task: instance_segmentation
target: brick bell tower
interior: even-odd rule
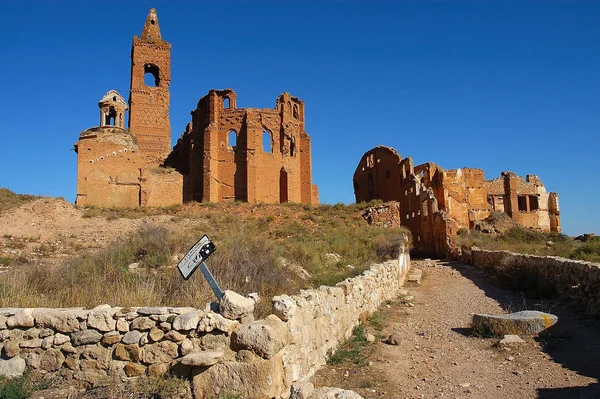
[[[170,60],[171,44],[162,40],[156,10],[151,8],[142,31],[141,37],[134,36],[131,54],[131,77],[129,101],[129,125],[130,131],[137,139],[140,150],[145,154],[163,160],[171,150],[171,131],[169,118],[170,96],[169,90],[170,80]]]

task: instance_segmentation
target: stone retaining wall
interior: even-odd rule
[[[536,291],[541,294],[545,293],[559,296],[574,305],[593,315],[600,315],[600,266],[593,263],[551,256],[538,256],[514,253],[507,251],[493,251],[473,248],[469,251],[464,251],[459,260],[489,271],[497,275],[504,276],[511,275],[515,283],[519,283],[523,289]]]
[[[191,308],[157,307],[122,308],[105,305],[89,310],[81,308],[53,309],[0,309],[0,346],[2,353],[0,372],[19,374],[25,366],[45,372],[58,373],[64,380],[94,385],[109,377],[127,378],[143,375],[157,376],[170,372],[192,380],[195,398],[210,398],[224,392],[250,398],[287,398],[294,383],[310,377],[326,360],[328,353],[349,337],[361,318],[375,311],[382,302],[396,297],[410,266],[408,251],[402,250],[398,259],[375,265],[357,277],[343,281],[336,286],[302,291],[299,295],[291,296],[284,295],[273,298],[273,314],[255,322],[252,316],[255,300],[227,291],[220,304],[210,304],[203,310]]]

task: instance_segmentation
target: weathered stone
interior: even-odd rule
[[[5,357],[11,358],[19,355],[20,353],[19,341],[7,341],[4,345],[4,349],[3,347]]]
[[[164,315],[169,313],[168,308],[166,307],[141,307],[136,311],[141,315]]]
[[[52,347],[53,345],[53,341],[54,337],[52,336],[42,339],[41,346],[42,349],[48,349]]]
[[[32,314],[33,309],[23,309],[7,319],[6,321],[7,327],[11,328],[20,327],[34,327],[34,318]]]
[[[65,360],[63,364],[64,364],[64,366],[71,370],[75,370],[79,369],[79,359],[73,356],[68,356]]]
[[[255,363],[263,361],[263,358],[257,355],[253,352],[248,350],[242,349],[243,350],[239,350],[236,354],[236,360],[240,362],[251,363]]]
[[[124,368],[125,374],[129,377],[135,377],[139,376],[144,375],[146,371],[146,367],[140,364],[136,363],[127,363]]]
[[[240,322],[234,320],[230,320],[217,313],[211,311],[206,314],[200,321],[198,324],[198,332],[210,332],[214,330],[217,330],[229,333],[236,329]]]
[[[39,336],[40,338],[44,338],[49,337],[54,335],[54,331],[52,329],[48,328],[44,328],[40,330],[39,331]]]
[[[215,349],[228,348],[230,345],[230,339],[228,336],[221,333],[208,333],[203,335],[198,339],[199,343],[199,347],[203,349]]]
[[[249,349],[267,359],[272,357],[290,342],[289,332],[286,324],[273,314],[266,317],[266,318],[247,325],[241,325],[232,335],[232,344],[243,349]]]
[[[69,354],[73,354],[77,353],[77,349],[73,347],[71,343],[67,343],[63,345],[60,348],[62,351]]]
[[[148,335],[150,340],[154,342],[160,341],[165,335],[164,331],[156,327],[153,327],[150,331]]]
[[[348,390],[344,390],[339,388],[323,387],[321,388],[315,389],[313,393],[310,397],[310,399],[362,399],[364,398],[354,391]]]
[[[178,357],[178,345],[170,341],[163,341],[153,344],[147,345],[143,348],[142,355],[142,361],[147,364],[162,363],[166,363],[177,357]]]
[[[123,318],[118,318],[116,322],[116,329],[120,332],[128,332],[129,330],[129,323]]]
[[[121,341],[121,336],[119,332],[117,331],[112,331],[103,335],[101,342],[105,345],[110,346]]]
[[[109,349],[99,346],[95,345],[86,347],[81,353],[81,360],[80,358],[81,369],[85,371],[88,370],[108,370],[110,365],[111,357],[111,352]]]
[[[32,369],[39,369],[40,367],[40,354],[35,352],[30,352],[26,354],[25,363],[26,361],[26,366]]]
[[[507,334],[499,341],[499,345],[504,346],[516,345],[521,344],[526,342],[517,335],[511,334]]]
[[[134,330],[139,330],[146,331],[156,326],[156,322],[153,320],[147,317],[138,317],[131,322],[131,329]]]
[[[182,334],[175,330],[171,330],[165,334],[165,338],[169,340],[174,342],[178,342],[182,341],[187,337],[183,334]]]
[[[181,364],[185,366],[196,367],[202,367],[211,366],[218,363],[223,359],[224,355],[224,351],[202,351],[188,354],[181,359]]]
[[[401,339],[400,335],[396,333],[392,333],[384,342],[387,344],[392,345],[396,345],[394,346],[400,345],[401,341]]]
[[[58,310],[36,309],[33,313],[38,327],[50,328],[58,332],[67,333],[78,331],[80,328],[80,323],[77,316],[83,317],[87,314],[81,310]]]
[[[473,315],[473,330],[482,335],[497,336],[501,336],[509,334],[524,335],[536,335],[554,325],[558,320],[557,316],[547,313],[536,311],[521,311],[515,313],[500,315],[495,315],[477,314]]]
[[[310,381],[306,380],[301,380],[294,383],[291,388],[290,395],[290,399],[309,399],[314,391],[314,385]]]
[[[184,339],[181,343],[180,345],[181,355],[185,356],[191,353],[192,353],[199,348],[198,347],[194,345],[193,341],[190,339]]]
[[[40,337],[39,336],[41,330],[36,328],[31,328],[27,330],[26,330],[23,335],[24,339],[28,339],[28,340],[32,339],[36,339]]]
[[[106,310],[98,310],[96,311],[92,311],[88,314],[87,321],[87,326],[98,330],[104,332],[114,331],[116,327],[116,320],[113,319],[111,313]]]
[[[136,344],[125,345],[121,344],[117,344],[114,351],[114,355],[117,359],[126,361],[139,362],[141,358],[141,348]]]
[[[409,282],[414,282],[418,284],[422,283],[421,282],[422,274],[422,270],[420,269],[413,269],[415,268],[411,269],[406,279]]]
[[[296,312],[297,306],[294,300],[290,297],[286,295],[280,295],[272,298],[272,313],[279,317],[282,321],[287,321],[293,317]]]
[[[0,329],[4,329],[7,328],[7,323],[6,325],[7,319],[7,317],[3,315],[0,315]]]
[[[166,374],[169,370],[169,364],[167,363],[155,363],[157,364],[152,364],[148,366],[147,370],[147,374],[151,377],[160,377]]]
[[[201,314],[199,311],[193,311],[191,312],[185,313],[178,316],[174,319],[172,323],[172,327],[174,330],[185,331],[192,330],[196,329],[200,320]]]
[[[149,343],[150,341],[149,342],[148,334],[146,333],[140,338],[139,345],[142,346],[143,346]]]
[[[137,344],[141,341],[140,340],[145,334],[139,331],[134,330],[128,332],[124,335],[121,342],[127,345],[132,344]]]
[[[68,342],[70,342],[71,338],[69,336],[59,333],[58,333],[54,335],[53,339],[53,343],[55,346],[59,346],[64,344]]]
[[[206,370],[202,368],[192,368],[193,389],[195,398],[208,398],[217,397],[221,391],[244,398],[267,399],[281,396],[286,388],[282,357],[278,355],[268,360],[262,360],[256,363],[226,362],[215,364]]]
[[[254,309],[255,303],[252,299],[244,297],[234,291],[226,290],[220,300],[219,307],[219,311],[222,316],[228,319],[233,320],[238,319],[245,315],[253,313]]]
[[[62,352],[58,349],[50,349],[45,351],[41,354],[40,365],[40,369],[47,371],[55,371],[61,368],[65,360],[65,357]]]
[[[22,348],[27,348],[31,349],[36,348],[40,348],[41,346],[42,340],[38,338],[30,340],[25,340],[20,342],[19,345]]]
[[[171,331],[172,327],[171,323],[169,322],[162,322],[159,324],[159,328],[161,328],[164,332],[168,332]]]
[[[19,377],[22,376],[25,370],[26,366],[25,360],[20,357],[16,356],[8,360],[0,359],[0,375],[9,378]]]
[[[71,343],[75,346],[94,344],[99,342],[102,338],[102,334],[95,330],[85,330],[81,331],[75,332],[71,334]]]

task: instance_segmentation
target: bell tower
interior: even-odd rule
[[[147,17],[140,37],[134,36],[131,54],[131,77],[129,101],[129,125],[130,131],[137,139],[140,150],[145,154],[163,159],[167,156],[171,149],[171,131],[169,118],[170,96],[169,90],[170,80],[170,58],[171,44],[162,40],[156,10],[152,7]]]

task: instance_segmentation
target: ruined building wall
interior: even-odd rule
[[[162,40],[155,9],[151,9],[144,26],[141,37],[134,36],[131,54],[131,76],[129,106],[130,110],[129,127],[131,132],[137,137],[140,150],[147,155],[162,159],[167,156],[171,148],[171,132],[169,116],[170,95],[169,91],[170,79],[170,58],[171,44]],[[152,85],[145,84],[145,75],[152,75],[146,77]],[[157,166],[161,162],[155,162]]]
[[[430,162],[415,167],[410,157],[403,159],[393,148],[378,146],[366,152],[361,159],[354,173],[353,182],[356,201],[363,202],[378,199],[385,201],[398,201],[399,207],[400,223],[411,230],[416,252],[445,255],[453,248],[456,234],[460,228],[473,228],[475,223],[484,219],[494,210],[504,211],[524,226],[546,231],[561,231],[557,193],[547,193],[540,179],[534,175],[528,175],[525,180],[509,172],[503,172],[502,178],[486,181],[482,169],[463,168],[454,170],[446,170]]]
[[[278,98],[275,109],[236,108],[237,96],[232,89],[221,90],[212,90],[200,100],[197,107],[192,113],[192,123],[179,140],[173,151],[166,161],[167,165],[174,167],[184,175],[184,199],[203,202],[240,201],[275,203],[281,202],[318,203],[317,187],[312,185],[311,168],[310,139],[304,129],[304,102],[285,93]]]

